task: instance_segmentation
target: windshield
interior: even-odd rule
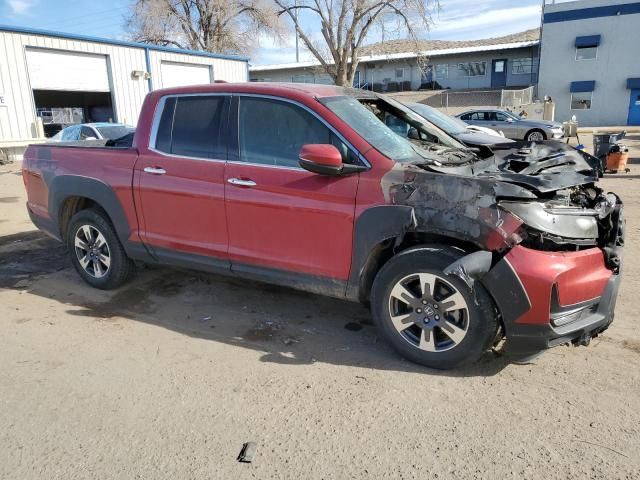
[[[379,120],[373,112],[361,104],[356,98],[344,96],[330,97],[320,99],[320,102],[328,108],[352,128],[372,146],[385,156],[399,162],[411,162],[424,160],[418,154],[411,143],[406,139],[396,133]]]
[[[467,125],[463,121],[445,114],[434,108],[420,104],[408,104],[409,108],[428,120],[444,131],[451,135],[459,134],[467,132]]]
[[[135,128],[124,125],[110,125],[108,126],[97,126],[96,128],[104,139],[116,139],[124,136],[133,132]]]

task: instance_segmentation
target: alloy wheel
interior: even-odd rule
[[[544,140],[544,136],[542,132],[536,131],[534,131],[529,134],[527,138],[530,141],[542,141]]]
[[[111,265],[111,260],[110,249],[104,236],[98,229],[91,225],[83,225],[77,229],[74,239],[75,253],[80,264],[86,273],[95,278],[102,278],[109,272]]]
[[[394,327],[404,340],[415,347],[428,352],[443,352],[456,347],[466,336],[469,325],[469,309],[465,298],[453,284],[441,276],[431,273],[416,273],[404,277],[393,286],[389,298],[389,314]]]

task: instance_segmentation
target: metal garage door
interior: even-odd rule
[[[167,62],[161,62],[161,75],[162,87],[165,88],[178,86],[193,85],[211,83],[211,73],[210,66],[204,65],[191,64]]]
[[[33,49],[26,49],[26,54],[30,83],[33,90],[83,91],[88,92],[110,92],[107,56],[55,50]]]

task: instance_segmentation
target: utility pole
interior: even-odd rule
[[[296,28],[295,30],[295,47],[296,59],[296,63],[299,63],[299,43],[298,32]],[[298,16],[298,12],[297,8],[294,9],[295,12],[295,16],[296,22],[297,23]],[[297,7],[297,1],[298,0],[294,0],[294,7],[296,7]]]

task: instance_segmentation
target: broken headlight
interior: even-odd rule
[[[597,219],[599,212],[593,209],[588,209],[572,206],[564,206],[556,204],[547,204],[539,202],[524,202],[502,201],[498,204],[505,210],[522,220],[525,225],[534,229],[559,237],[577,239],[598,239],[598,226]]]

